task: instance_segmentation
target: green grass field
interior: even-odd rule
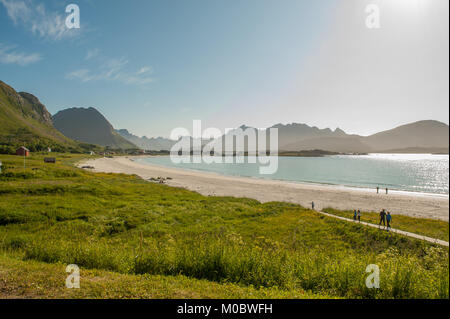
[[[72,165],[83,156],[57,154],[57,164],[43,164],[42,156],[34,155],[27,160],[27,168],[23,170],[23,158],[14,156],[0,156],[5,168],[0,176],[0,297],[135,298],[372,298],[449,298],[449,261],[447,248],[328,217],[293,204],[273,202],[263,204],[251,199],[224,197],[207,197],[187,190],[146,182],[135,176],[93,173],[77,169]],[[81,270],[81,289],[65,289],[65,266],[69,264],[77,264]],[[368,264],[377,264],[380,269],[380,289],[368,289],[365,284]],[[436,234],[442,231],[441,223],[429,223],[426,230]],[[420,219],[403,219],[403,226],[413,229]]]
[[[420,218],[415,218],[403,215],[393,215],[392,218],[391,227],[401,230],[447,241],[449,241],[449,223],[444,221],[432,219]],[[375,212],[361,212],[361,221],[378,225],[379,223],[379,213]],[[327,207],[324,212],[351,219],[353,219],[353,211],[341,211]]]

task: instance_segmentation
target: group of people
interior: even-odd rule
[[[361,220],[361,213],[359,209],[358,210],[354,210],[353,220],[356,220],[354,221],[358,220],[359,223]]]
[[[389,211],[387,213],[385,209],[380,210],[380,215],[379,228],[381,228],[381,224],[383,224],[383,225],[388,232],[391,228],[391,225],[392,217]],[[358,208],[358,210],[355,209],[353,213],[353,220],[356,221],[361,222],[361,212]],[[313,210],[315,210],[315,203],[313,202],[311,203],[312,209]]]
[[[381,224],[383,224],[383,225],[388,232],[391,228],[391,225],[392,217],[389,211],[387,213],[385,209],[383,209],[380,211],[380,215],[379,228],[381,228]],[[353,219],[354,221],[358,220],[358,222],[361,222],[361,212],[358,208],[358,210],[354,210],[353,215]]]
[[[391,228],[391,225],[392,217],[389,211],[387,213],[384,208],[380,212],[380,217],[379,228],[381,228],[381,224],[383,223],[383,225],[387,230],[388,232]]]
[[[378,186],[376,187],[377,195],[379,193],[380,187]],[[388,193],[388,189],[386,186],[385,191],[387,195]]]

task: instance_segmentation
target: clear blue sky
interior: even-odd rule
[[[382,5],[382,29],[370,30],[365,27],[364,1],[348,0],[303,1],[299,0],[167,0],[92,0],[76,1],[0,0],[0,79],[17,89],[35,94],[47,107],[52,114],[67,107],[97,107],[116,128],[126,128],[137,135],[168,136],[173,128],[180,126],[190,128],[194,119],[201,119],[206,126],[233,127],[245,124],[264,128],[277,123],[301,122],[322,127],[340,127],[351,133],[367,134],[415,120],[432,119],[448,122],[448,0],[410,0],[417,3],[414,8],[404,0],[391,0],[397,4],[383,7],[383,1],[369,1]],[[81,14],[81,29],[66,30],[64,23],[68,3],[78,3]]]

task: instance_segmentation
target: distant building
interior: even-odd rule
[[[16,150],[16,155],[28,157],[30,153],[30,151],[25,147],[24,146],[20,147],[20,148]]]

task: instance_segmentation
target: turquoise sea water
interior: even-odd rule
[[[259,164],[245,163],[222,164],[190,163],[174,164],[169,157],[154,157],[137,159],[140,163],[148,163],[171,167],[213,172],[228,175],[262,178],[297,182],[304,182],[339,185],[354,187],[373,188],[380,187],[382,192],[387,187],[394,190],[439,194],[449,194],[449,155],[415,154],[371,154],[359,156],[332,156],[312,158],[302,157],[278,157],[278,169],[276,173],[271,175],[259,175]]]

